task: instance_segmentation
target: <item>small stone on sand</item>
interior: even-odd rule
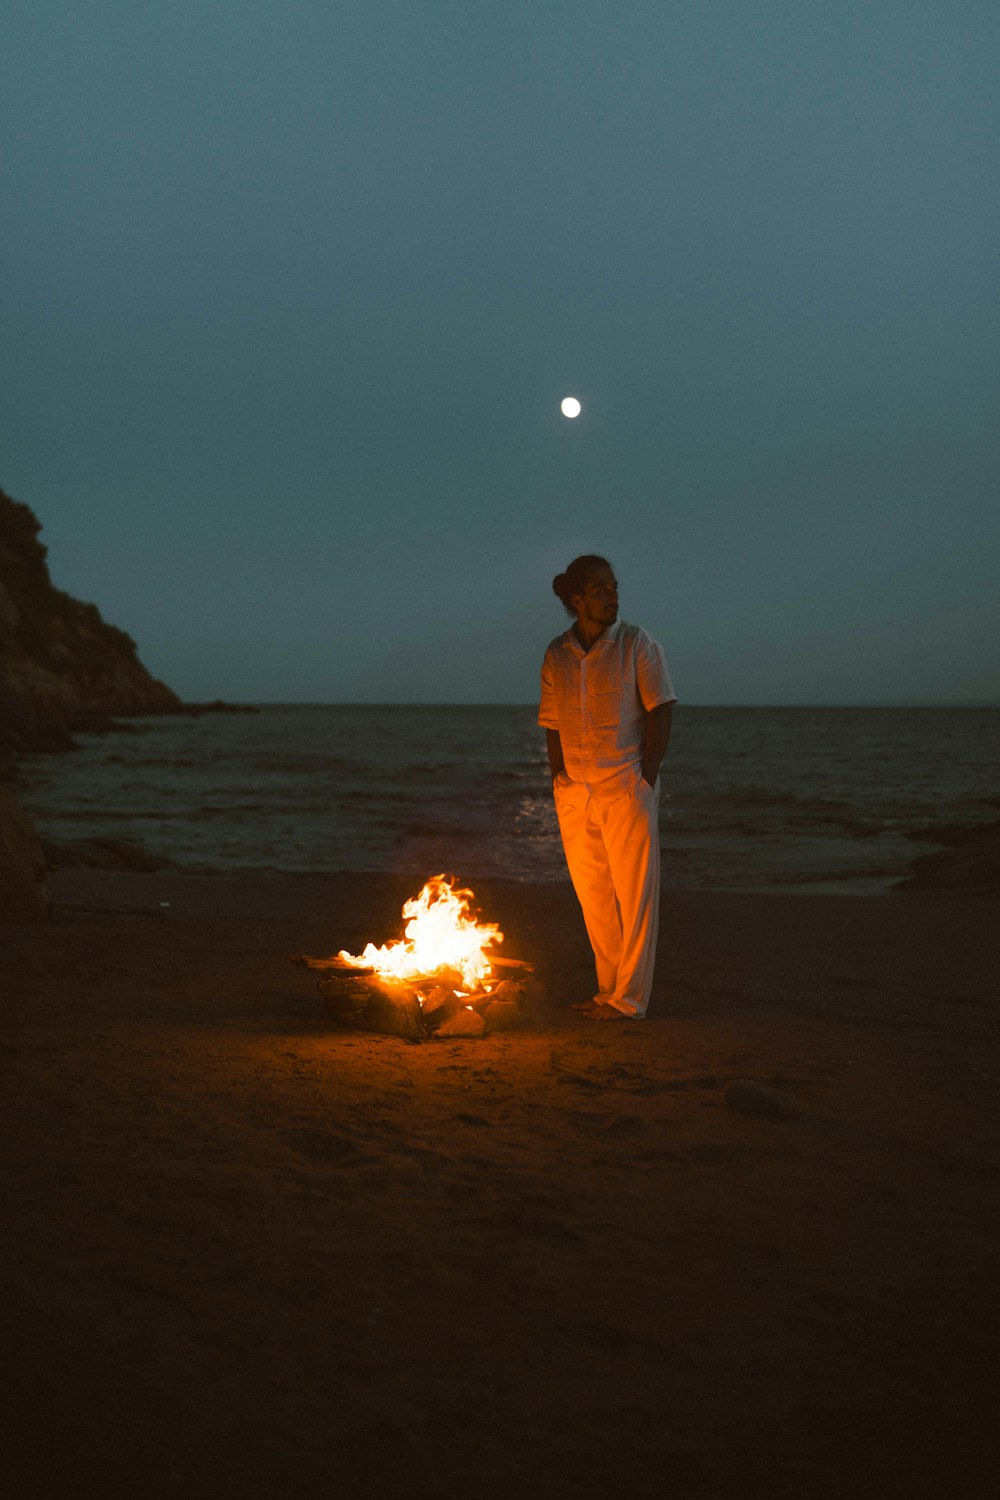
[[[789,1096],[774,1088],[751,1080],[742,1079],[729,1082],[725,1091],[725,1103],[729,1108],[742,1113],[773,1117],[789,1117],[801,1113],[800,1106]]]
[[[483,1013],[486,1024],[491,1031],[507,1029],[517,1024],[520,1017],[520,1007],[512,1000],[491,1000]]]
[[[438,1037],[475,1037],[483,1034],[486,1028],[486,1024],[482,1016],[462,1005],[434,1034]]]

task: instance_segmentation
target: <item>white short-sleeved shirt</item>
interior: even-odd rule
[[[591,783],[604,781],[640,764],[645,742],[645,713],[659,705],[676,702],[663,649],[644,629],[618,620],[585,652],[572,626],[549,644],[542,665],[539,725],[559,732],[567,774],[572,780]]]

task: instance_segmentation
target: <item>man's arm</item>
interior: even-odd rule
[[[559,731],[547,727],[546,732],[547,748],[551,774],[553,782],[564,769],[563,751]]]
[[[646,713],[645,740],[642,761],[642,776],[650,786],[654,785],[662,762],[667,750],[671,730],[672,702],[658,705]]]

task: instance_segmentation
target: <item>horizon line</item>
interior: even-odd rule
[[[439,707],[446,708],[537,708],[537,700],[437,700],[281,699],[218,698],[211,700],[181,699],[184,707],[305,707],[412,708]],[[1000,709],[1000,699],[963,699],[959,700],[926,700],[792,703],[784,702],[755,703],[699,702],[677,700],[677,706],[683,708],[741,710],[841,710],[974,709]]]

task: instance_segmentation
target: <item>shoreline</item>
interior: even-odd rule
[[[566,876],[533,713],[483,709],[403,708],[329,706],[327,711],[303,705],[299,714],[287,710],[198,721],[165,717],[147,735],[127,736],[114,747],[90,740],[76,757],[26,769],[21,791],[58,863],[79,860],[72,846],[135,843],[134,854],[147,865],[177,860],[193,873],[238,862],[244,871],[267,866],[311,872],[339,865],[379,870],[407,868],[421,879],[444,865],[474,884],[481,874],[549,881]],[[876,893],[918,873],[920,880],[949,880],[930,861],[958,861],[964,840],[983,840],[988,883],[1000,892],[1000,857],[992,770],[1000,721],[945,717],[938,731],[908,710],[872,729],[859,720],[825,729],[809,709],[789,721],[780,710],[761,709],[752,725],[737,709],[692,715],[673,743],[660,820],[666,888]],[[378,756],[371,753],[373,725],[397,729],[380,737]]]
[[[181,892],[185,909],[191,910],[191,892],[211,885],[252,892],[257,916],[267,918],[267,891],[272,899],[283,884],[293,889],[324,883],[387,883],[401,892],[400,901],[416,893],[427,877],[415,873],[336,870],[286,870],[275,867],[202,867],[166,863],[144,868],[87,864],[49,866],[47,880],[51,904],[83,910],[143,910],[153,912],[170,903],[174,892]],[[889,899],[913,901],[927,896],[979,903],[997,898],[993,889],[967,891],[958,886],[917,884],[908,877],[893,877],[862,889],[859,883],[806,882],[781,886],[725,887],[674,887],[661,883],[661,900],[712,899],[833,900],[864,901]],[[568,874],[549,880],[516,879],[500,876],[458,875],[459,882],[477,892],[498,886],[526,892],[571,890]],[[298,903],[285,892],[275,905],[275,916]],[[208,904],[227,907],[235,897],[223,894]]]
[[[283,1496],[343,1493],[464,1499],[524,1492],[718,1498],[991,1495],[999,1455],[995,1421],[996,1234],[1000,1228],[1000,1064],[996,988],[1000,943],[992,908],[952,892],[909,893],[906,900],[665,891],[659,962],[649,1020],[602,1028],[567,1009],[592,980],[591,957],[570,886],[476,881],[478,909],[507,934],[501,953],[535,962],[547,998],[525,1029],[470,1041],[407,1042],[334,1028],[322,1017],[313,977],[288,957],[397,936],[408,876],[225,877],[76,870],[55,876],[52,920],[2,928],[0,1040],[5,1058],[2,1239],[7,1301],[8,1473],[28,1500],[79,1494],[80,1475],[114,1493]],[[744,1078],[782,1091],[797,1110],[787,1118],[754,1117],[727,1104],[727,1085]]]
[[[338,869],[285,869],[275,866],[208,866],[151,860],[142,866],[83,864],[50,865],[46,876],[55,893],[56,905],[74,899],[77,889],[93,881],[97,899],[104,884],[110,892],[119,885],[126,890],[134,879],[147,882],[151,892],[156,881],[203,882],[276,885],[325,881],[388,881],[406,886],[410,894],[415,894],[428,875],[415,872]],[[854,899],[896,895],[896,877],[887,877],[886,881],[862,890],[860,883],[810,882],[745,886],[681,887],[660,883],[664,900],[672,895],[809,897],[841,896]],[[527,890],[557,888],[570,885],[568,873],[548,879],[469,874],[453,870],[445,872],[467,887],[504,885]]]

